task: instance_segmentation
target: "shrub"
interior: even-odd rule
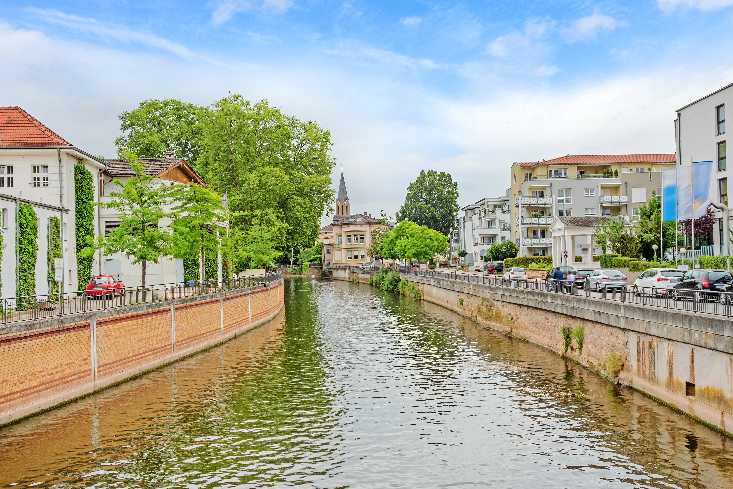
[[[552,265],[551,263],[547,264],[541,263],[532,263],[526,268],[529,270],[537,270],[548,271],[552,269]]]
[[[592,257],[592,261],[595,262],[599,262],[601,258],[601,256],[597,255],[593,255]]]
[[[388,268],[382,268],[370,278],[370,284],[387,292],[397,292],[401,278],[398,272]]]
[[[703,268],[724,269],[728,268],[727,267],[727,256],[702,256],[698,258],[699,267]]]
[[[90,279],[92,270],[93,254],[86,254],[81,252],[92,245],[94,237],[94,181],[91,172],[82,164],[76,164],[74,168],[75,203],[75,227],[77,263],[77,289],[83,289]]]
[[[27,203],[21,203],[18,205],[17,218],[17,245],[18,263],[16,291],[17,302],[16,307],[20,310],[24,309],[35,300],[36,289],[35,288],[35,270],[38,248],[37,238],[38,234],[38,226],[36,213],[32,205]]]
[[[48,296],[49,302],[55,302],[59,300],[60,285],[56,279],[55,274],[55,259],[62,257],[61,243],[60,238],[60,221],[59,217],[54,216],[49,218],[47,229],[47,275],[49,287]]]
[[[572,344],[572,329],[568,326],[561,326],[561,334],[563,338],[563,355],[567,354],[567,353],[570,348]]]
[[[580,256],[575,256],[574,258],[574,262],[579,263],[583,262],[582,261],[582,257]]]
[[[605,364],[606,370],[611,377],[616,378],[622,370],[624,365],[624,361],[621,355],[615,352],[610,352],[607,357]]]
[[[578,326],[573,328],[571,333],[571,337],[575,340],[577,349],[579,353],[582,353],[583,348],[584,344],[584,326]]]
[[[408,297],[417,300],[421,299],[421,292],[417,285],[404,279],[401,279],[398,284],[398,288],[400,295]]]
[[[514,267],[521,267],[528,268],[533,263],[543,264],[552,266],[552,256],[526,256],[524,257],[518,257],[505,259],[503,262],[505,268]]]
[[[603,254],[605,255],[601,255],[599,260],[602,268],[611,268],[615,265],[613,265],[613,260],[620,255],[610,254]]]

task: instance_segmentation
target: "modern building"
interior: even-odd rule
[[[513,163],[511,187],[512,236],[519,248],[521,256],[549,256],[552,252],[552,229],[556,217],[601,217],[624,216],[631,222],[653,194],[659,195],[661,191],[661,171],[675,167],[675,154],[568,155],[547,160]]]
[[[102,161],[74,145],[47,127],[20,107],[0,107],[0,214],[2,218],[2,258],[0,262],[3,297],[15,297],[17,292],[18,254],[17,212],[21,203],[31,204],[35,212],[37,221],[36,242],[38,246],[35,267],[35,294],[47,295],[51,281],[58,271],[60,289],[67,292],[76,290],[86,284],[79,284],[77,277],[77,247],[85,244],[77,241],[77,212],[77,200],[82,198],[75,183],[80,175],[84,175],[87,194],[91,196],[92,210],[85,225],[93,229],[93,234],[85,238],[93,239],[99,232],[97,203],[99,194],[99,184],[104,166]],[[48,232],[52,219],[57,217],[61,250],[57,267],[47,254],[49,239]]]
[[[143,158],[139,160],[146,174],[154,177],[153,183],[159,185],[169,185],[193,183],[203,185],[203,180],[186,161],[169,155],[162,158]],[[112,275],[123,281],[127,287],[136,287],[141,285],[141,265],[133,263],[126,255],[119,253],[109,256],[102,256],[100,250],[96,261],[100,264],[99,273]],[[100,203],[109,202],[113,193],[120,189],[114,182],[124,183],[135,174],[127,160],[107,159],[100,183]],[[149,263],[146,268],[146,283],[151,284],[163,284],[180,283],[184,281],[184,273],[183,260],[170,257],[163,257],[156,263]],[[120,217],[116,210],[102,206],[100,210],[100,228],[105,236],[120,224]]]
[[[711,196],[713,201],[727,207],[729,203],[729,196],[733,190],[732,183],[728,177],[727,164],[727,145],[726,110],[733,106],[733,84],[729,84],[678,109],[676,113],[675,128],[677,160],[678,165],[688,165],[694,161],[712,161],[714,169],[713,175],[716,194]],[[725,246],[723,220],[723,212],[717,212],[718,221],[713,232],[713,251],[717,254],[725,253],[726,246],[721,247],[722,242]]]
[[[465,265],[472,266],[482,261],[487,252],[488,248],[497,242],[507,241],[511,239],[511,213],[509,191],[505,196],[490,198],[485,198],[462,208],[451,237],[452,254],[456,255],[463,250],[466,254],[462,260]]]
[[[356,265],[364,264],[371,260],[368,250],[372,243],[372,239],[375,232],[386,232],[389,227],[383,220],[377,219],[366,213],[360,214],[351,214],[350,203],[343,173],[340,178],[339,187],[335,207],[336,211],[331,223],[320,230],[319,239],[323,245],[322,260],[324,269],[341,266]]]

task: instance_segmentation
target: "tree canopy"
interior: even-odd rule
[[[516,244],[512,241],[506,240],[508,241],[497,242],[491,245],[485,255],[486,260],[490,259],[496,261],[502,261],[508,258],[513,258],[517,256],[519,250]]]
[[[424,262],[430,261],[437,255],[445,254],[449,249],[448,237],[428,227],[404,220],[382,236],[378,251],[380,257],[395,259],[403,259],[411,261]]]
[[[458,212],[458,186],[449,173],[432,170],[422,170],[415,180],[409,184],[404,202],[397,215],[397,221],[407,220],[426,226],[447,236],[454,225]]]

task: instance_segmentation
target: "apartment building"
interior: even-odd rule
[[[455,255],[462,251],[466,252],[463,263],[470,266],[480,262],[486,254],[489,247],[497,242],[511,240],[511,215],[509,190],[505,196],[490,198],[484,198],[461,209],[461,213],[457,219],[452,238],[452,250]]]
[[[727,145],[726,110],[733,106],[733,84],[729,84],[684,106],[676,111],[677,115],[675,122],[677,161],[678,165],[688,165],[694,161],[712,161],[714,170],[712,176],[715,181],[711,182],[714,189],[711,196],[711,201],[722,204],[727,207],[729,203],[729,196],[733,190],[732,183],[728,177],[727,164]],[[725,253],[725,245],[721,251],[721,243],[725,244],[724,238],[723,213],[718,211],[718,221],[712,234],[714,253],[719,254]]]
[[[552,252],[552,227],[556,217],[624,216],[631,220],[638,214],[638,209],[647,203],[652,194],[660,194],[662,170],[675,167],[675,154],[643,154],[568,155],[546,160],[513,163],[512,168],[511,185],[511,210],[512,236],[520,250],[520,256],[550,256]]]

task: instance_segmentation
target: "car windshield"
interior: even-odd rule
[[[684,274],[685,275],[683,271],[675,270],[663,270],[659,272],[661,276],[675,279],[679,280],[683,278]]]
[[[724,282],[730,282],[733,278],[729,272],[725,271],[711,271],[709,274],[709,280],[717,282],[719,281]]]
[[[111,284],[113,280],[109,277],[96,277],[93,281],[94,285],[100,285]]]
[[[603,272],[607,277],[612,278],[622,278],[623,274],[619,271],[615,270],[604,270]]]

